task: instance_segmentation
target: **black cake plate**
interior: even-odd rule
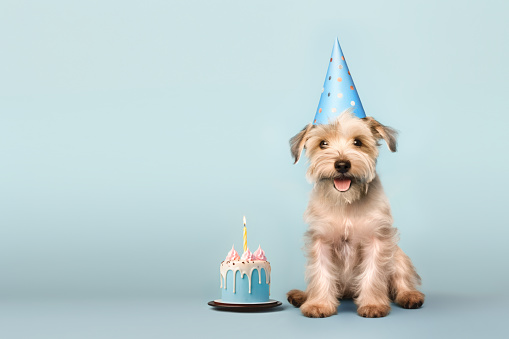
[[[208,306],[209,305],[217,309],[228,311],[247,312],[251,312],[262,311],[277,307],[283,304],[279,301],[270,299],[268,302],[258,303],[247,303],[243,304],[239,303],[225,303],[220,300],[216,300],[208,302]]]

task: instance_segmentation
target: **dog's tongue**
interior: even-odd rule
[[[337,190],[342,192],[347,191],[350,187],[351,183],[351,179],[334,179],[334,183],[335,187]]]

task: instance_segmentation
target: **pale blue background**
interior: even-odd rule
[[[509,161],[507,155],[509,48],[507,16],[509,7],[505,1],[309,1],[139,1],[1,1],[0,6],[0,305],[2,338],[168,337],[193,333],[196,337],[240,333],[243,321],[262,321],[272,333],[291,335],[336,334],[414,337],[436,335],[502,336],[509,298],[507,197]],[[396,307],[388,318],[367,321],[355,315],[355,307],[347,301],[337,316],[323,320],[304,319],[296,309],[287,307],[280,312],[251,315],[214,312],[204,303],[219,296],[219,264],[233,244],[242,247],[242,216],[247,215],[249,244],[253,249],[261,243],[273,267],[272,297],[281,300],[290,288],[304,288],[303,215],[311,187],[304,179],[305,163],[293,167],[287,140],[314,118],[332,44],[338,35],[367,114],[401,131],[399,153],[391,154],[383,146],[378,167],[401,235],[401,247],[409,254],[421,274],[428,299],[423,309],[409,312]],[[232,333],[221,327],[233,323]]]

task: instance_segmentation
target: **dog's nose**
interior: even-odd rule
[[[344,173],[348,172],[351,167],[351,165],[350,161],[346,160],[339,160],[335,162],[335,169],[340,173]]]

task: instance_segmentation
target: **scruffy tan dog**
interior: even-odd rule
[[[408,256],[398,247],[397,229],[392,226],[393,222],[389,203],[375,169],[378,153],[379,140],[384,139],[392,152],[396,152],[396,131],[381,124],[371,117],[361,119],[346,111],[328,125],[308,125],[290,140],[292,154],[297,163],[304,148],[310,161],[307,176],[314,186],[304,220],[310,225],[306,235],[308,260],[306,275],[308,285],[306,291],[294,290],[287,293],[289,302],[300,309],[306,317],[327,317],[336,313],[340,298],[353,298],[358,307],[357,311],[360,316],[373,318],[386,316],[389,312],[391,299],[404,308],[419,308],[424,303],[424,294],[415,289],[421,282]]]

